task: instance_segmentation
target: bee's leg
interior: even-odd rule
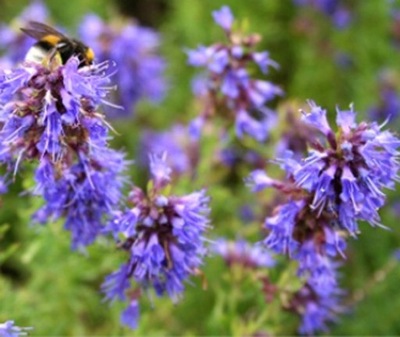
[[[48,54],[47,58],[46,58],[49,65],[58,67],[59,66],[63,64],[61,56],[59,52],[56,48],[53,48]]]

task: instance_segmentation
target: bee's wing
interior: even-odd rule
[[[55,29],[45,24],[39,22],[33,21],[29,21],[26,27],[22,28],[21,29],[20,27],[21,31],[37,40],[39,40],[46,36],[51,35],[53,35],[62,38],[66,38],[64,35]]]

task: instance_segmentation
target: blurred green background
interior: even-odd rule
[[[212,23],[211,12],[224,4],[230,5],[237,19],[243,21],[249,32],[259,32],[263,38],[260,49],[267,49],[280,66],[279,71],[272,71],[269,78],[285,90],[285,99],[302,102],[311,98],[334,114],[335,105],[344,108],[353,102],[361,120],[367,117],[366,110],[379,102],[379,74],[384,70],[392,72],[398,84],[399,52],[394,43],[392,8],[400,5],[394,1],[376,0],[355,0],[347,2],[352,11],[352,21],[346,29],[339,29],[324,15],[314,10],[294,6],[291,0],[259,0],[251,1],[229,0],[150,0],[134,1],[80,0],[58,1],[45,1],[54,22],[75,32],[85,12],[95,12],[107,19],[119,14],[130,15],[160,31],[162,38],[161,52],[168,62],[167,77],[171,87],[162,105],[140,104],[135,118],[113,123],[119,134],[115,135],[114,146],[123,148],[132,159],[137,156],[140,132],[145,126],[164,130],[177,121],[186,122],[196,115],[189,83],[195,71],[186,65],[184,49],[215,42],[223,37],[221,30]],[[183,299],[176,307],[167,299],[155,299],[153,308],[150,300],[142,301],[139,329],[134,332],[119,326],[120,303],[112,306],[103,302],[99,287],[105,275],[115,269],[124,257],[113,245],[103,240],[89,248],[86,254],[70,251],[69,234],[62,229],[62,224],[54,223],[41,227],[29,226],[29,218],[40,202],[18,194],[32,183],[27,170],[21,173],[11,192],[3,198],[0,216],[0,322],[11,318],[20,326],[33,326],[32,336],[57,335],[244,335],[260,333],[295,334],[297,322],[286,313],[283,317],[266,319],[252,325],[259,317],[268,316],[274,309],[273,305],[267,304],[252,277],[242,270],[232,273],[219,258],[208,258],[204,268],[209,288],[203,291],[199,278],[188,285]],[[400,296],[397,292],[400,269],[391,257],[400,244],[399,213],[395,207],[400,193],[392,191],[388,205],[381,213],[383,221],[390,231],[361,224],[362,236],[350,243],[348,258],[344,261],[342,283],[349,293],[350,301],[359,303],[340,317],[338,324],[333,326],[330,335],[400,335],[400,329]],[[210,184],[210,169],[203,159],[198,180],[194,184],[183,179],[175,190],[181,193],[203,186],[209,187],[212,198],[212,222],[214,229],[209,236],[225,235],[233,240],[237,233],[253,241],[259,240],[257,224],[245,225],[240,222],[236,210],[244,203],[255,203],[255,198],[245,188]],[[1,0],[0,21],[10,22],[29,2],[19,0]],[[144,184],[139,179],[144,175],[134,166],[130,175],[136,184]],[[213,139],[201,147],[205,156],[210,155]],[[394,122],[389,125],[395,132],[399,126]],[[376,273],[382,269],[389,272]]]

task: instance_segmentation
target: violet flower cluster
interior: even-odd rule
[[[300,106],[297,104],[291,103],[287,103],[281,106],[280,110],[284,121],[279,141],[275,146],[275,152],[274,157],[279,158],[285,156],[286,151],[290,151],[296,159],[300,159],[306,155],[307,151],[307,144],[313,141],[316,135],[316,130],[301,120],[300,116],[301,112],[299,110]]]
[[[123,182],[122,172],[125,167],[124,155],[108,147],[108,126],[103,115],[96,111],[98,106],[104,102],[109,90],[110,64],[106,62],[88,67],[81,67],[78,58],[73,57],[64,65],[59,64],[56,58],[51,58],[42,64],[26,63],[15,69],[0,71],[0,120],[2,127],[0,134],[0,161],[9,169],[5,178],[8,182],[11,176],[16,174],[21,164],[25,162],[34,162],[36,186],[33,193],[43,196],[45,203],[34,215],[34,221],[41,223],[65,217],[65,228],[71,232],[73,249],[92,243],[102,227],[105,216],[116,206],[120,199]]]
[[[3,323],[0,323],[0,337],[16,337],[25,336],[27,335],[27,331],[32,329],[33,328],[23,327],[19,327],[15,325],[14,326],[14,321],[10,320],[7,321]]]
[[[236,135],[241,139],[245,134],[261,142],[267,139],[270,129],[275,125],[276,119],[273,112],[265,105],[277,96],[282,94],[282,90],[271,82],[259,79],[251,79],[249,71],[249,67],[257,67],[263,74],[267,74],[270,67],[277,67],[276,63],[270,59],[268,52],[256,52],[255,47],[260,41],[260,36],[255,34],[246,36],[233,31],[234,18],[229,8],[225,6],[218,10],[213,12],[213,17],[215,21],[225,32],[227,39],[227,43],[217,43],[207,47],[201,45],[195,50],[188,50],[188,63],[193,66],[205,68],[205,74],[196,80],[194,88],[195,92],[204,101],[204,108],[199,118],[203,122],[217,114],[235,125]]]
[[[328,323],[337,321],[339,314],[345,311],[342,302],[344,291],[340,289],[337,282],[326,283],[324,287],[322,287],[311,277],[300,290],[295,293],[290,300],[289,305],[285,308],[301,316],[301,322],[298,329],[298,332],[303,335],[313,335],[318,331],[328,331]],[[336,265],[330,263],[330,272],[334,274],[335,278],[331,278],[336,281],[337,277]]]
[[[214,156],[214,162],[223,166],[229,168],[231,173],[240,171],[240,166],[245,165],[243,166],[254,168],[265,168],[265,160],[261,153],[260,153],[255,150],[248,147],[244,144],[236,139],[232,139],[229,134],[229,132],[221,132],[220,135]]]
[[[336,276],[332,267],[333,259],[344,254],[346,245],[345,234],[355,237],[359,234],[358,220],[367,221],[373,226],[381,226],[378,210],[385,204],[384,189],[392,189],[398,178],[399,162],[398,163],[400,140],[391,132],[382,130],[383,126],[376,123],[356,122],[353,107],[346,111],[337,110],[336,123],[339,129],[335,134],[328,123],[326,111],[309,101],[311,111],[303,115],[303,122],[319,131],[319,136],[309,143],[309,156],[301,160],[295,159],[290,151],[277,161],[286,173],[286,181],[279,181],[271,178],[260,170],[254,171],[246,181],[255,192],[266,188],[273,187],[286,197],[285,201],[276,206],[272,216],[265,218],[265,228],[270,232],[264,241],[265,246],[281,254],[286,254],[299,262],[298,274],[309,279],[315,291],[324,290],[336,284]]]
[[[350,10],[348,6],[346,5],[346,1],[340,0],[293,0],[296,5],[301,6],[307,6],[312,7],[330,18],[337,28],[346,28],[350,23],[352,19],[352,15]]]
[[[213,245],[213,253],[222,257],[229,266],[236,264],[241,265],[247,268],[268,268],[274,266],[275,262],[270,251],[259,245],[251,244],[243,239],[235,241],[227,241],[226,239],[220,238]]]
[[[79,30],[82,40],[94,50],[98,63],[107,60],[112,60],[116,62],[119,68],[114,80],[117,85],[117,89],[113,102],[122,106],[125,109],[108,109],[107,113],[111,117],[126,117],[131,115],[137,103],[144,99],[157,103],[161,101],[164,97],[167,89],[166,81],[164,77],[165,63],[164,59],[158,54],[158,49],[160,42],[160,37],[155,31],[149,28],[142,27],[135,23],[131,22],[121,25],[121,22],[115,22],[115,25],[106,23],[95,14],[89,14],[84,19],[80,26]]]
[[[400,96],[398,90],[398,86],[396,78],[397,76],[390,72],[382,72],[379,77],[379,99],[378,103],[373,106],[369,109],[368,114],[371,120],[377,120],[382,122],[387,120],[393,122],[398,118],[400,111]]]
[[[144,167],[148,167],[149,163],[148,153],[151,153],[160,155],[166,152],[168,164],[171,168],[174,175],[180,175],[193,172],[199,159],[198,147],[198,143],[188,127],[181,124],[177,124],[165,131],[159,132],[148,130],[144,131],[141,138],[139,150],[139,163]]]
[[[392,5],[389,10],[390,10],[391,21],[390,32],[391,41],[394,47],[398,49],[400,46],[400,11],[398,7],[392,6],[396,3],[394,1],[390,3]]]
[[[199,274],[203,258],[206,252],[204,235],[209,226],[208,214],[209,210],[209,198],[204,190],[181,196],[169,194],[171,178],[171,169],[166,163],[166,155],[150,155],[150,169],[152,178],[148,185],[147,193],[138,187],[134,187],[129,197],[131,208],[124,211],[117,211],[114,218],[106,229],[107,233],[113,234],[120,248],[124,249],[128,255],[128,260],[116,271],[108,276],[102,286],[107,300],[129,301],[128,307],[121,314],[121,322],[134,329],[137,325],[139,314],[139,299],[143,290],[147,292],[153,288],[157,296],[169,295],[174,302],[178,300],[184,290],[184,282],[192,275]]]

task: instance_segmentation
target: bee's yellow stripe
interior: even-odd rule
[[[55,35],[50,35],[52,34],[44,36],[41,40],[49,43],[54,46],[60,41],[60,37],[59,37]]]

